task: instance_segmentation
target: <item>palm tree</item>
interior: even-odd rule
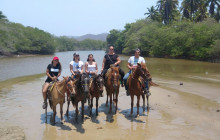
[[[182,8],[180,9],[183,9],[183,16],[187,18],[191,18],[189,19],[194,20],[195,13],[197,12],[199,4],[201,0],[183,0],[181,6],[182,4]]]
[[[149,18],[153,20],[160,21],[159,19],[159,15],[158,10],[155,9],[153,5],[151,8],[147,8],[148,12],[143,15],[148,15],[147,18]]]
[[[209,12],[212,17],[214,17],[215,12],[215,8],[216,9],[220,8],[220,1],[218,0],[206,0],[205,6],[209,8]]]
[[[2,11],[0,11],[0,19],[6,19],[6,16],[3,15]]]
[[[168,24],[172,21],[173,21],[176,15],[175,14],[177,13],[178,1],[179,0],[158,0],[157,4],[159,12],[160,13],[162,17],[162,21],[166,24]]]

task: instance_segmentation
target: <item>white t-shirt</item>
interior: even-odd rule
[[[134,57],[136,56],[131,56],[128,61],[128,63],[129,63],[133,66],[137,66],[137,63],[145,63],[145,59],[143,57],[139,56],[138,60],[137,58]]]
[[[91,65],[88,63],[87,71],[91,72],[95,72],[96,70],[96,65],[94,64],[95,65]]]
[[[81,71],[81,67],[82,67],[84,63],[81,61],[80,60],[77,64],[75,61],[71,61],[70,64],[71,65],[73,66],[73,70],[74,72],[79,70],[80,71]]]

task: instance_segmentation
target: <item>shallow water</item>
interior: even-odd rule
[[[43,139],[47,140],[54,139],[76,139],[80,138],[87,139],[135,139],[158,140],[164,139],[166,140],[187,139],[216,140],[220,139],[219,130],[220,132],[220,112],[217,111],[220,109],[220,81],[220,65],[211,63],[182,60],[163,59],[153,58],[146,58],[148,66],[153,77],[153,81],[161,86],[151,88],[150,105],[150,110],[145,112],[142,109],[142,102],[141,100],[140,116],[136,118],[136,102],[134,102],[134,114],[130,117],[130,97],[126,96],[124,88],[120,88],[118,111],[116,115],[107,113],[109,108],[105,106],[106,95],[99,100],[99,116],[89,117],[86,103],[85,121],[75,122],[75,109],[70,104],[70,115],[64,117],[65,123],[61,124],[59,110],[59,106],[57,106],[56,126],[51,125],[51,120],[52,110],[49,109],[47,124],[46,121],[44,111],[41,106],[42,104],[41,87],[46,77],[44,73],[46,67],[53,56],[32,56],[21,58],[4,58],[4,62],[0,61],[0,66],[7,63],[9,67],[22,62],[27,63],[17,66],[20,75],[17,75],[15,71],[8,71],[8,73],[13,73],[9,76],[1,75],[0,89],[0,124],[20,126],[24,130],[26,139]],[[64,76],[69,75],[69,62],[72,58],[72,52],[63,52],[55,54],[60,58],[62,63]],[[81,60],[85,61],[89,53],[93,53],[98,63],[100,69],[104,51],[98,51],[92,52],[84,51],[80,51],[81,56]],[[122,62],[121,66],[126,72],[127,56],[121,56]],[[66,110],[66,102],[64,108],[64,114]],[[93,115],[96,109],[93,106]],[[2,75],[2,70],[7,70],[0,67]],[[182,87],[178,84],[182,82]],[[29,65],[33,63],[37,64]]]

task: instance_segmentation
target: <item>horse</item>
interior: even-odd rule
[[[100,96],[102,95],[103,91],[104,81],[102,76],[101,75],[100,73],[99,75],[95,75],[92,82],[90,87],[89,88],[90,98],[91,100],[89,104],[90,108],[90,116],[92,116],[93,98],[95,97],[96,99],[96,116],[98,116],[98,101]]]
[[[119,79],[119,67],[116,67],[111,65],[109,69],[108,70],[106,79],[105,84],[107,94],[106,107],[108,104],[108,95],[110,98],[110,106],[108,114],[112,113],[112,95],[113,97],[113,101],[114,101],[116,105],[115,106],[115,115],[117,111],[117,107],[118,97],[120,84]]]
[[[139,116],[139,106],[140,96],[142,96],[143,100],[143,113],[145,110],[145,97],[143,92],[143,88],[142,84],[144,79],[144,81],[152,78],[144,63],[143,64],[139,64],[138,62],[137,67],[130,76],[130,78],[128,78],[128,90],[130,94],[131,100],[131,110],[130,115],[134,114],[133,113],[133,109],[134,95],[138,96],[137,97],[137,116]],[[148,95],[146,96],[147,100],[147,105],[149,109],[149,97]],[[150,80],[149,85],[149,87],[153,85],[157,86],[155,84]],[[144,78],[143,79],[142,82],[140,81],[140,77]]]
[[[79,112],[78,109],[78,102],[82,101],[81,102],[82,114],[82,121],[84,118],[84,102],[85,104],[87,97],[88,99],[89,87],[89,79],[87,74],[83,73],[84,74],[80,74],[76,75],[76,79],[75,86],[76,84],[75,88],[76,94],[75,94],[71,96],[71,100],[73,105],[76,109],[75,112],[76,114],[75,119],[77,122],[78,118],[78,114]]]
[[[51,108],[53,111],[53,124],[55,124],[56,109],[56,105],[59,104],[60,104],[60,110],[61,120],[63,120],[63,106],[65,99],[65,93],[68,91],[73,94],[74,94],[75,90],[72,85],[75,84],[70,80],[71,79],[67,77],[63,77],[63,80],[59,82],[60,81],[56,82],[55,82],[53,87],[50,92],[50,88],[48,88],[48,91],[47,96],[49,100],[49,104]],[[47,120],[47,107],[45,110],[46,118]]]

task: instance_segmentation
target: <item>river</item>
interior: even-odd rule
[[[149,139],[156,140],[165,139],[169,140],[182,139],[200,139],[205,140],[209,139],[216,140],[220,139],[219,130],[220,132],[220,64],[177,59],[151,58],[145,58],[148,67],[155,83],[159,84],[159,87],[152,87],[150,99],[150,112],[140,112],[141,116],[137,118],[129,116],[130,110],[130,97],[126,96],[124,88],[120,88],[119,103],[119,112],[115,115],[107,115],[108,108],[104,107],[106,96],[100,98],[99,107],[99,116],[90,118],[87,111],[85,121],[78,124],[74,122],[73,116],[75,112],[72,106],[70,108],[70,117],[64,116],[65,123],[61,125],[59,112],[56,118],[57,123],[54,127],[49,123],[45,123],[45,118],[44,111],[41,107],[42,103],[41,87],[46,78],[45,73],[47,65],[51,62],[53,56],[58,56],[62,65],[62,76],[70,75],[69,64],[73,57],[73,51],[67,52],[59,52],[54,55],[17,56],[10,58],[0,58],[0,121],[3,127],[13,126],[17,126],[23,130],[26,139],[70,139],[74,138],[95,139]],[[92,53],[98,64],[99,71],[100,69],[105,51],[78,51],[80,55],[80,59],[84,62],[86,61],[88,54]],[[120,66],[126,73],[128,70],[126,66],[129,56],[119,55],[122,61]],[[6,137],[0,134],[0,139]],[[49,110],[50,117],[53,111]],[[63,108],[66,109],[66,103]]]

